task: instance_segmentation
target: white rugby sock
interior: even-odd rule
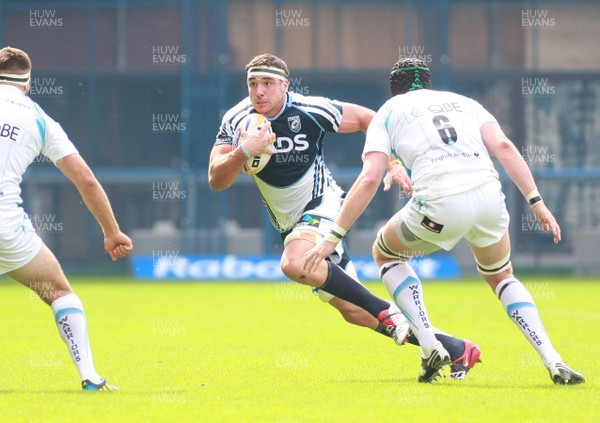
[[[508,277],[500,282],[496,287],[495,292],[507,312],[508,316],[524,335],[545,363],[556,362],[562,360],[559,354],[554,348],[544,328],[538,311],[534,301],[531,295],[524,285],[517,279],[513,277]]]
[[[95,383],[99,383],[102,379],[96,372],[94,367],[90,345],[88,336],[86,319],[82,303],[77,294],[71,293],[55,300],[51,305],[55,318],[55,322],[58,328],[60,336],[66,344],[72,359],[79,373],[82,380],[89,380]]]
[[[399,261],[385,263],[380,269],[380,273],[384,283],[389,293],[407,319],[413,333],[416,337],[426,357],[430,355],[432,348],[437,341],[434,332],[433,327],[430,323],[423,299],[423,295],[421,283],[413,269],[407,262]]]

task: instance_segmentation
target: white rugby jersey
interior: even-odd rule
[[[21,223],[23,211],[20,206],[22,202],[20,183],[27,168],[40,153],[44,155],[54,162],[65,156],[78,152],[65,133],[60,125],[46,114],[36,103],[16,87],[0,84],[0,232],[9,232],[18,228]]]
[[[396,96],[389,100],[379,109],[368,130],[363,154],[372,151],[380,151],[400,159],[410,174],[413,186],[414,198],[427,200],[466,191],[498,177],[492,161],[480,135],[480,127],[487,122],[496,122],[495,118],[477,102],[464,96],[449,92],[421,89]]]
[[[342,106],[339,102],[322,97],[306,96],[288,91],[283,108],[277,116],[270,118],[272,130],[276,135],[275,147],[276,151],[264,169],[252,176],[256,182],[274,227],[281,233],[288,231],[297,223],[305,208],[311,200],[321,197],[326,190],[333,190],[341,196],[345,193],[334,181],[323,159],[322,143],[325,132],[337,132],[342,120]],[[248,114],[256,112],[252,106],[250,99],[246,98],[232,108],[224,116],[214,145],[232,144],[238,123]]]

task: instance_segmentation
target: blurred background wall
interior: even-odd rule
[[[290,90],[353,102],[376,109],[388,98],[387,74],[399,56],[418,56],[432,68],[434,88],[451,90],[473,97],[493,113],[533,169],[545,199],[563,227],[563,242],[557,247],[543,234],[518,190],[503,177],[512,220],[513,262],[529,268],[565,269],[577,273],[600,273],[595,251],[600,235],[600,56],[595,45],[600,37],[600,4],[596,1],[520,1],[418,0],[194,1],[188,0],[24,1],[4,0],[0,2],[0,44],[22,48],[30,54],[33,64],[31,97],[60,122],[105,187],[123,229],[133,235],[138,255],[169,251],[179,254],[278,254],[282,243],[271,227],[254,184],[243,174],[229,191],[213,193],[207,185],[207,161],[223,113],[247,95],[243,67],[254,55],[268,51],[284,58],[291,69]],[[91,272],[107,270],[100,231],[73,188],[45,157],[37,158],[24,181],[24,205],[43,238],[69,268]],[[348,189],[360,170],[363,134],[343,135],[331,134],[326,137],[325,154],[336,179]],[[407,200],[396,194],[380,194],[354,228],[350,243],[354,255],[368,256],[376,227]],[[462,244],[454,253],[459,263],[472,267],[470,254]],[[115,268],[127,272],[124,262]]]

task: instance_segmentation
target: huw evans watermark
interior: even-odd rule
[[[310,26],[310,18],[303,16],[303,11],[300,9],[276,9],[275,12],[275,27],[300,28],[305,28]]]
[[[415,58],[421,60],[428,65],[432,63],[433,59],[431,54],[425,54],[425,46],[419,45],[400,45],[398,51],[398,59],[411,58]]]
[[[544,233],[541,223],[539,223],[534,215],[530,213],[524,213],[521,217],[521,231],[524,233]]]
[[[521,23],[522,27],[527,28],[554,28],[556,25],[556,18],[549,16],[549,9],[521,9]]]
[[[53,164],[52,160],[43,154],[38,154],[40,155],[36,156],[32,162],[32,165],[49,165]]]
[[[556,154],[550,152],[549,146],[530,145],[526,145],[521,147],[521,154],[524,160],[529,164],[552,164],[556,162]]]
[[[153,201],[182,201],[187,199],[187,194],[186,190],[183,190],[181,185],[179,181],[158,181],[152,183],[152,197]]]
[[[285,350],[283,351],[276,351],[275,364],[277,368],[304,368],[309,367],[309,360],[299,352],[294,350]]]
[[[274,155],[274,159],[278,164],[291,165],[302,163],[306,164],[310,162],[311,158],[310,154],[305,152],[308,148],[307,134],[305,133],[296,133],[293,138],[282,136],[278,136],[274,144],[275,153]],[[288,124],[291,130],[295,132],[299,132],[301,129],[299,116],[288,117]]]
[[[277,281],[275,284],[275,295],[277,300],[302,300],[307,299],[311,297],[311,290],[307,286],[291,281]]]
[[[45,29],[49,30],[56,29],[62,29],[64,22],[62,17],[57,16],[56,10],[52,9],[29,9],[29,27],[33,29]]]
[[[152,403],[157,404],[183,404],[187,402],[187,398],[184,392],[182,392],[182,389],[169,388],[160,387],[162,388],[153,389],[152,394]]]
[[[40,232],[51,233],[58,233],[63,231],[63,222],[58,221],[55,214],[34,213],[29,215],[30,220],[32,224],[36,231]]]
[[[179,46],[173,45],[157,45],[152,47],[152,63],[156,65],[182,65],[188,63],[188,57],[186,54],[182,54]]]
[[[159,317],[153,319],[152,324],[152,336],[181,336],[186,335],[186,327],[182,325],[179,318],[171,318]]]
[[[548,78],[540,78],[536,77],[534,78],[521,78],[521,89],[522,95],[527,96],[539,96],[543,97],[550,96],[556,94],[556,88],[551,82]]]
[[[288,91],[304,95],[309,95],[310,91],[308,86],[302,83],[302,78],[291,78],[291,77],[288,79],[289,83]]]
[[[55,283],[48,281],[39,280],[34,282],[30,286],[29,295],[30,299],[38,299],[47,300],[50,302],[54,301],[57,298],[65,294],[57,287]]]
[[[37,77],[31,79],[30,84],[30,88],[29,95],[32,97],[61,97],[64,93],[64,87],[58,83],[55,77]]]
[[[187,127],[186,122],[182,122],[182,117],[177,113],[156,113],[152,115],[152,131],[155,133],[181,133],[186,131]]]
[[[165,264],[170,265],[175,265],[180,258],[179,250],[152,250],[152,266],[155,267],[165,265]]]

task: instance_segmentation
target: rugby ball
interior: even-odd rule
[[[249,134],[259,132],[267,122],[267,119],[262,114],[252,113],[242,119],[236,128],[236,132],[233,144],[234,149],[238,147],[241,133],[239,129],[243,129]],[[259,173],[267,164],[271,158],[271,154],[264,153],[260,155],[249,157],[242,170],[245,174],[252,175]],[[267,132],[269,134],[273,133],[270,127]]]

